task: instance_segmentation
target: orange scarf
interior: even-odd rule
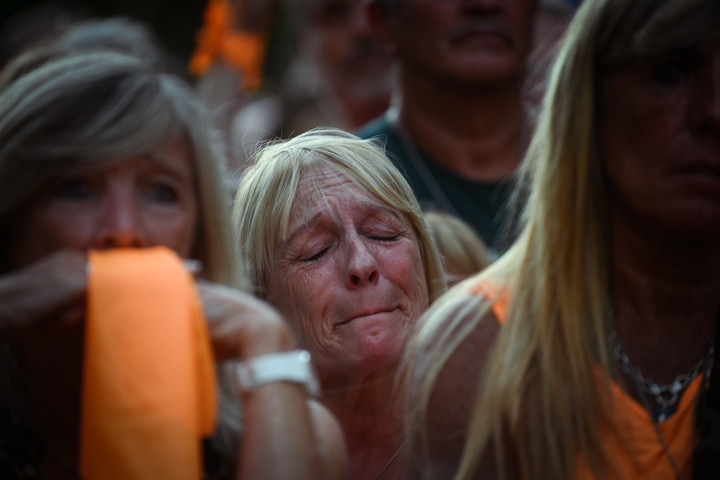
[[[176,255],[163,246],[149,249],[126,249],[90,252],[82,400],[80,470],[83,480],[126,480],[153,479],[196,480],[202,477],[201,437],[212,433],[215,424],[216,390],[213,362],[207,330],[192,278]]]

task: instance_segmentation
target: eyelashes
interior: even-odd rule
[[[308,257],[299,259],[303,263],[307,263],[315,261],[320,259],[321,258],[329,251],[330,247],[326,247],[317,253]]]
[[[400,235],[392,235],[388,236],[378,236],[368,237],[372,240],[389,243],[393,242],[399,239]]]
[[[316,252],[309,255],[301,257],[299,260],[302,263],[310,263],[318,260],[325,256],[329,252],[333,245],[329,245]],[[372,236],[366,236],[369,240],[382,243],[392,243],[396,241],[401,237],[398,233],[394,235]]]

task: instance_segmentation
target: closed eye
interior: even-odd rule
[[[374,236],[368,237],[371,239],[376,241],[385,242],[391,242],[396,241],[399,237],[399,235],[394,235],[390,236]]]
[[[303,258],[299,261],[304,262],[310,262],[315,261],[319,259],[325,255],[329,249],[331,247],[326,247],[317,253],[309,257]]]

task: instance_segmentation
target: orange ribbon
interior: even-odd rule
[[[208,71],[214,62],[219,60],[242,74],[241,86],[242,90],[251,92],[259,89],[262,81],[262,72],[267,44],[266,34],[256,32],[243,32],[235,30],[232,25],[232,9],[226,0],[210,0],[206,7],[203,22],[203,26],[197,35],[197,48],[193,53],[188,66],[189,72],[195,76],[202,76]]]
[[[150,479],[196,480],[202,477],[201,437],[212,433],[215,421],[216,389],[213,363],[208,334],[192,278],[176,255],[163,246],[149,249],[126,249],[90,252],[81,425],[80,473],[84,480],[129,480]]]

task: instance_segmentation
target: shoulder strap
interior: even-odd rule
[[[485,279],[470,287],[469,293],[482,296],[491,302],[493,312],[501,325],[505,320],[509,296],[507,288],[504,284]]]

